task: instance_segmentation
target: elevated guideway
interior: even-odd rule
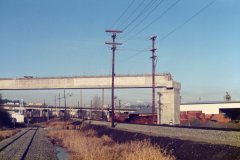
[[[38,90],[49,89],[102,89],[106,89],[111,88],[111,76],[87,76],[65,77],[34,77],[28,76],[25,78],[0,78],[0,90],[35,90],[40,89]],[[152,75],[120,75],[115,77],[115,88],[152,88]],[[173,81],[170,74],[156,74],[156,88],[176,88],[180,89],[180,83]]]
[[[65,77],[36,77],[26,76],[23,78],[0,78],[0,90],[40,90],[63,89],[111,89],[111,76],[87,76]],[[180,91],[181,85],[177,82],[172,79],[171,74],[156,74],[155,81],[155,85],[157,89],[157,93],[161,93],[160,102],[161,100],[161,106],[157,105],[157,109],[155,110],[160,110],[159,115],[160,113],[160,124],[169,124],[169,122],[173,122],[175,124],[180,124]],[[117,75],[115,78],[115,86],[117,89],[138,88],[152,88],[152,75]]]

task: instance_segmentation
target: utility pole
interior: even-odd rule
[[[80,107],[83,107],[83,98],[82,95],[83,97],[82,89],[80,89]]]
[[[57,108],[56,101],[57,99],[55,95],[55,114],[57,117]]]
[[[73,110],[72,102],[72,98],[73,94],[72,93],[68,93],[70,103],[69,107],[70,111],[69,109],[70,115],[69,115],[71,119],[72,117],[72,108]]]
[[[77,118],[81,117],[79,116],[80,112],[79,114],[80,110],[79,111],[80,104],[78,100],[78,105]]]
[[[60,92],[59,94],[59,109],[60,107]]]
[[[155,54],[156,49],[155,46],[155,41],[157,37],[158,36],[153,36],[149,39],[152,41],[152,49],[150,50],[152,53],[152,57],[150,57],[152,60],[152,124],[154,124],[154,120],[155,106],[155,73],[156,61],[155,61],[157,56]]]
[[[64,109],[65,107],[64,112],[64,118],[65,122],[67,119],[67,115],[66,111],[67,113],[66,108],[66,100],[65,89],[64,92]]]
[[[103,110],[104,104],[104,87],[102,90],[102,109],[101,107],[102,111],[101,110],[102,113],[102,121],[104,118],[104,114]]]
[[[112,93],[111,97],[112,109],[112,128],[114,128],[115,127],[114,122],[114,85],[115,69],[114,71],[115,63],[115,54],[116,46],[118,45],[122,45],[122,43],[116,43],[115,41],[117,34],[118,33],[122,33],[122,31],[118,30],[106,30],[106,32],[111,33],[112,33],[112,42],[105,42],[105,44],[108,44],[112,46],[111,51],[112,49]]]
[[[120,114],[121,102],[120,98],[119,101],[119,116]]]
[[[90,117],[90,121],[92,118],[92,99],[91,101],[91,106]]]

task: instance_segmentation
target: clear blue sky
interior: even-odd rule
[[[200,96],[202,100],[222,100],[226,90],[231,94],[233,100],[240,100],[240,76],[239,72],[240,64],[240,1],[236,0],[218,0],[212,5],[182,27],[165,39],[161,41],[159,40],[176,27],[180,25],[200,9],[212,0],[191,1],[193,0],[181,0],[168,12],[144,31],[128,41],[125,40],[136,33],[163,13],[175,0],[164,0],[158,8],[130,33],[132,27],[136,25],[147,13],[147,9],[118,39],[119,42],[124,42],[117,52],[116,63],[116,74],[132,74],[151,73],[150,51],[146,51],[151,47],[151,42],[147,39],[153,35],[158,35],[157,48],[158,61],[157,68],[157,72],[169,72],[173,75],[174,79],[182,84],[182,88],[181,92],[183,101],[197,101]],[[110,28],[131,2],[130,0],[124,0],[120,1],[108,0],[103,1],[97,0],[42,0],[38,1],[26,0],[0,0],[0,53],[1,57],[0,70],[0,77],[19,77],[27,75],[38,76],[62,76],[85,75],[105,75],[111,73],[111,50],[104,43],[110,39],[110,35],[105,33],[105,29]],[[129,21],[124,22],[127,18],[143,0],[135,0],[132,6],[114,27],[117,29],[121,29],[129,23]],[[4,95],[18,98],[28,94],[24,92],[17,96],[18,92],[2,92]],[[139,11],[145,7],[152,0],[145,0]],[[146,95],[141,95],[139,99],[145,101]],[[128,19],[131,21],[139,12]]]

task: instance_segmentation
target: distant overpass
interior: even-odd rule
[[[65,107],[61,107],[57,106],[58,107],[52,106],[25,106],[20,109],[25,110],[57,110],[57,111],[61,110],[65,110]],[[106,111],[110,110],[111,112],[111,108],[100,108],[92,107],[94,108],[86,107],[66,107],[66,110],[71,110],[76,111],[80,110],[93,111]],[[3,105],[4,109],[11,111],[14,110],[19,110],[20,108],[19,106],[11,105]],[[126,108],[117,108],[114,110],[122,112],[129,112],[131,113],[136,111],[138,109]]]
[[[65,77],[38,77],[26,76],[23,78],[0,78],[0,90],[39,90],[62,89],[111,89],[111,76],[87,76]],[[169,124],[170,121],[176,124],[180,124],[180,91],[181,85],[177,82],[172,79],[171,74],[156,74],[155,81],[155,85],[158,89],[156,93],[159,92],[161,93],[161,104],[160,108],[161,112],[158,114],[161,114],[160,118],[161,123],[165,124]],[[130,88],[152,88],[152,75],[117,75],[115,78],[115,87],[119,89]],[[159,99],[155,102],[157,103]]]

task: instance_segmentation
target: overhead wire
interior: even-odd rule
[[[159,39],[159,42],[162,41],[167,38],[181,28],[192,20],[200,14],[205,10],[215,3],[218,0],[212,0],[212,1],[208,3],[203,7],[197,11],[197,12],[182,23],[166,34],[166,35]],[[125,42],[135,37],[149,27],[162,17],[169,11],[178,4],[181,0],[177,0],[165,10],[160,15],[139,31],[135,34],[130,37],[126,40],[123,42]],[[143,19],[132,28],[131,31],[141,24],[161,3],[165,0],[161,0],[147,15],[145,15],[144,19]],[[132,55],[126,58],[119,61],[121,64],[121,62],[125,62],[134,57],[144,52],[146,52],[146,50],[142,50],[144,51],[140,51],[135,54]],[[139,8],[145,0],[143,0],[137,8]],[[157,61],[156,64],[154,65],[157,65]],[[137,15],[140,16],[140,14]],[[151,2],[153,2],[152,0]],[[135,10],[137,10],[136,8]],[[149,3],[148,4],[149,6]],[[125,28],[126,30],[126,27]]]
[[[129,34],[140,25],[155,11],[163,2],[165,0],[160,0],[158,4],[151,10],[149,10],[151,11],[147,13],[149,14],[146,14],[144,18],[135,25],[131,30],[126,33],[128,35]]]
[[[148,49],[144,50],[143,50],[136,53],[130,56],[129,56],[126,58],[119,60],[119,63],[125,62],[140,54],[144,53],[149,50],[146,50]]]
[[[161,18],[168,12],[178,4],[181,0],[177,0],[173,3],[166,9],[156,18],[152,21],[139,31],[125,40],[123,43],[128,41],[136,36],[141,33],[149,27],[156,22]]]
[[[138,49],[130,48],[126,48],[122,47],[124,48],[119,48],[116,50],[125,51],[138,52],[140,52],[147,49]]]
[[[112,25],[110,28],[113,28],[120,20],[127,12],[129,10],[136,0],[132,0],[130,4],[128,6],[118,18]]]
[[[134,12],[130,12],[132,13],[124,20],[126,21],[124,21],[116,28],[119,28],[125,24],[136,12],[144,3],[146,0],[142,0],[139,4],[133,11]]]
[[[159,39],[159,41],[163,41],[164,40],[174,33],[180,29],[185,25],[195,18],[197,16],[200,14],[205,10],[215,3],[217,0],[213,0],[207,4],[199,10],[193,15],[186,20],[182,23],[166,34],[166,35]]]
[[[127,29],[140,17],[154,5],[155,2],[156,4],[157,0],[152,0],[149,2],[148,3],[138,14],[134,19],[125,26],[122,30],[125,31]]]
[[[182,23],[169,32],[164,36],[158,40],[158,44],[159,43],[167,38],[175,32],[180,29],[185,25],[195,18],[197,16],[203,12],[205,10],[215,3],[217,0],[212,0],[212,1],[208,3],[197,11],[197,12],[190,17]],[[130,60],[132,58],[139,54],[141,53],[137,53],[129,57]],[[156,63],[157,65],[157,62]]]

